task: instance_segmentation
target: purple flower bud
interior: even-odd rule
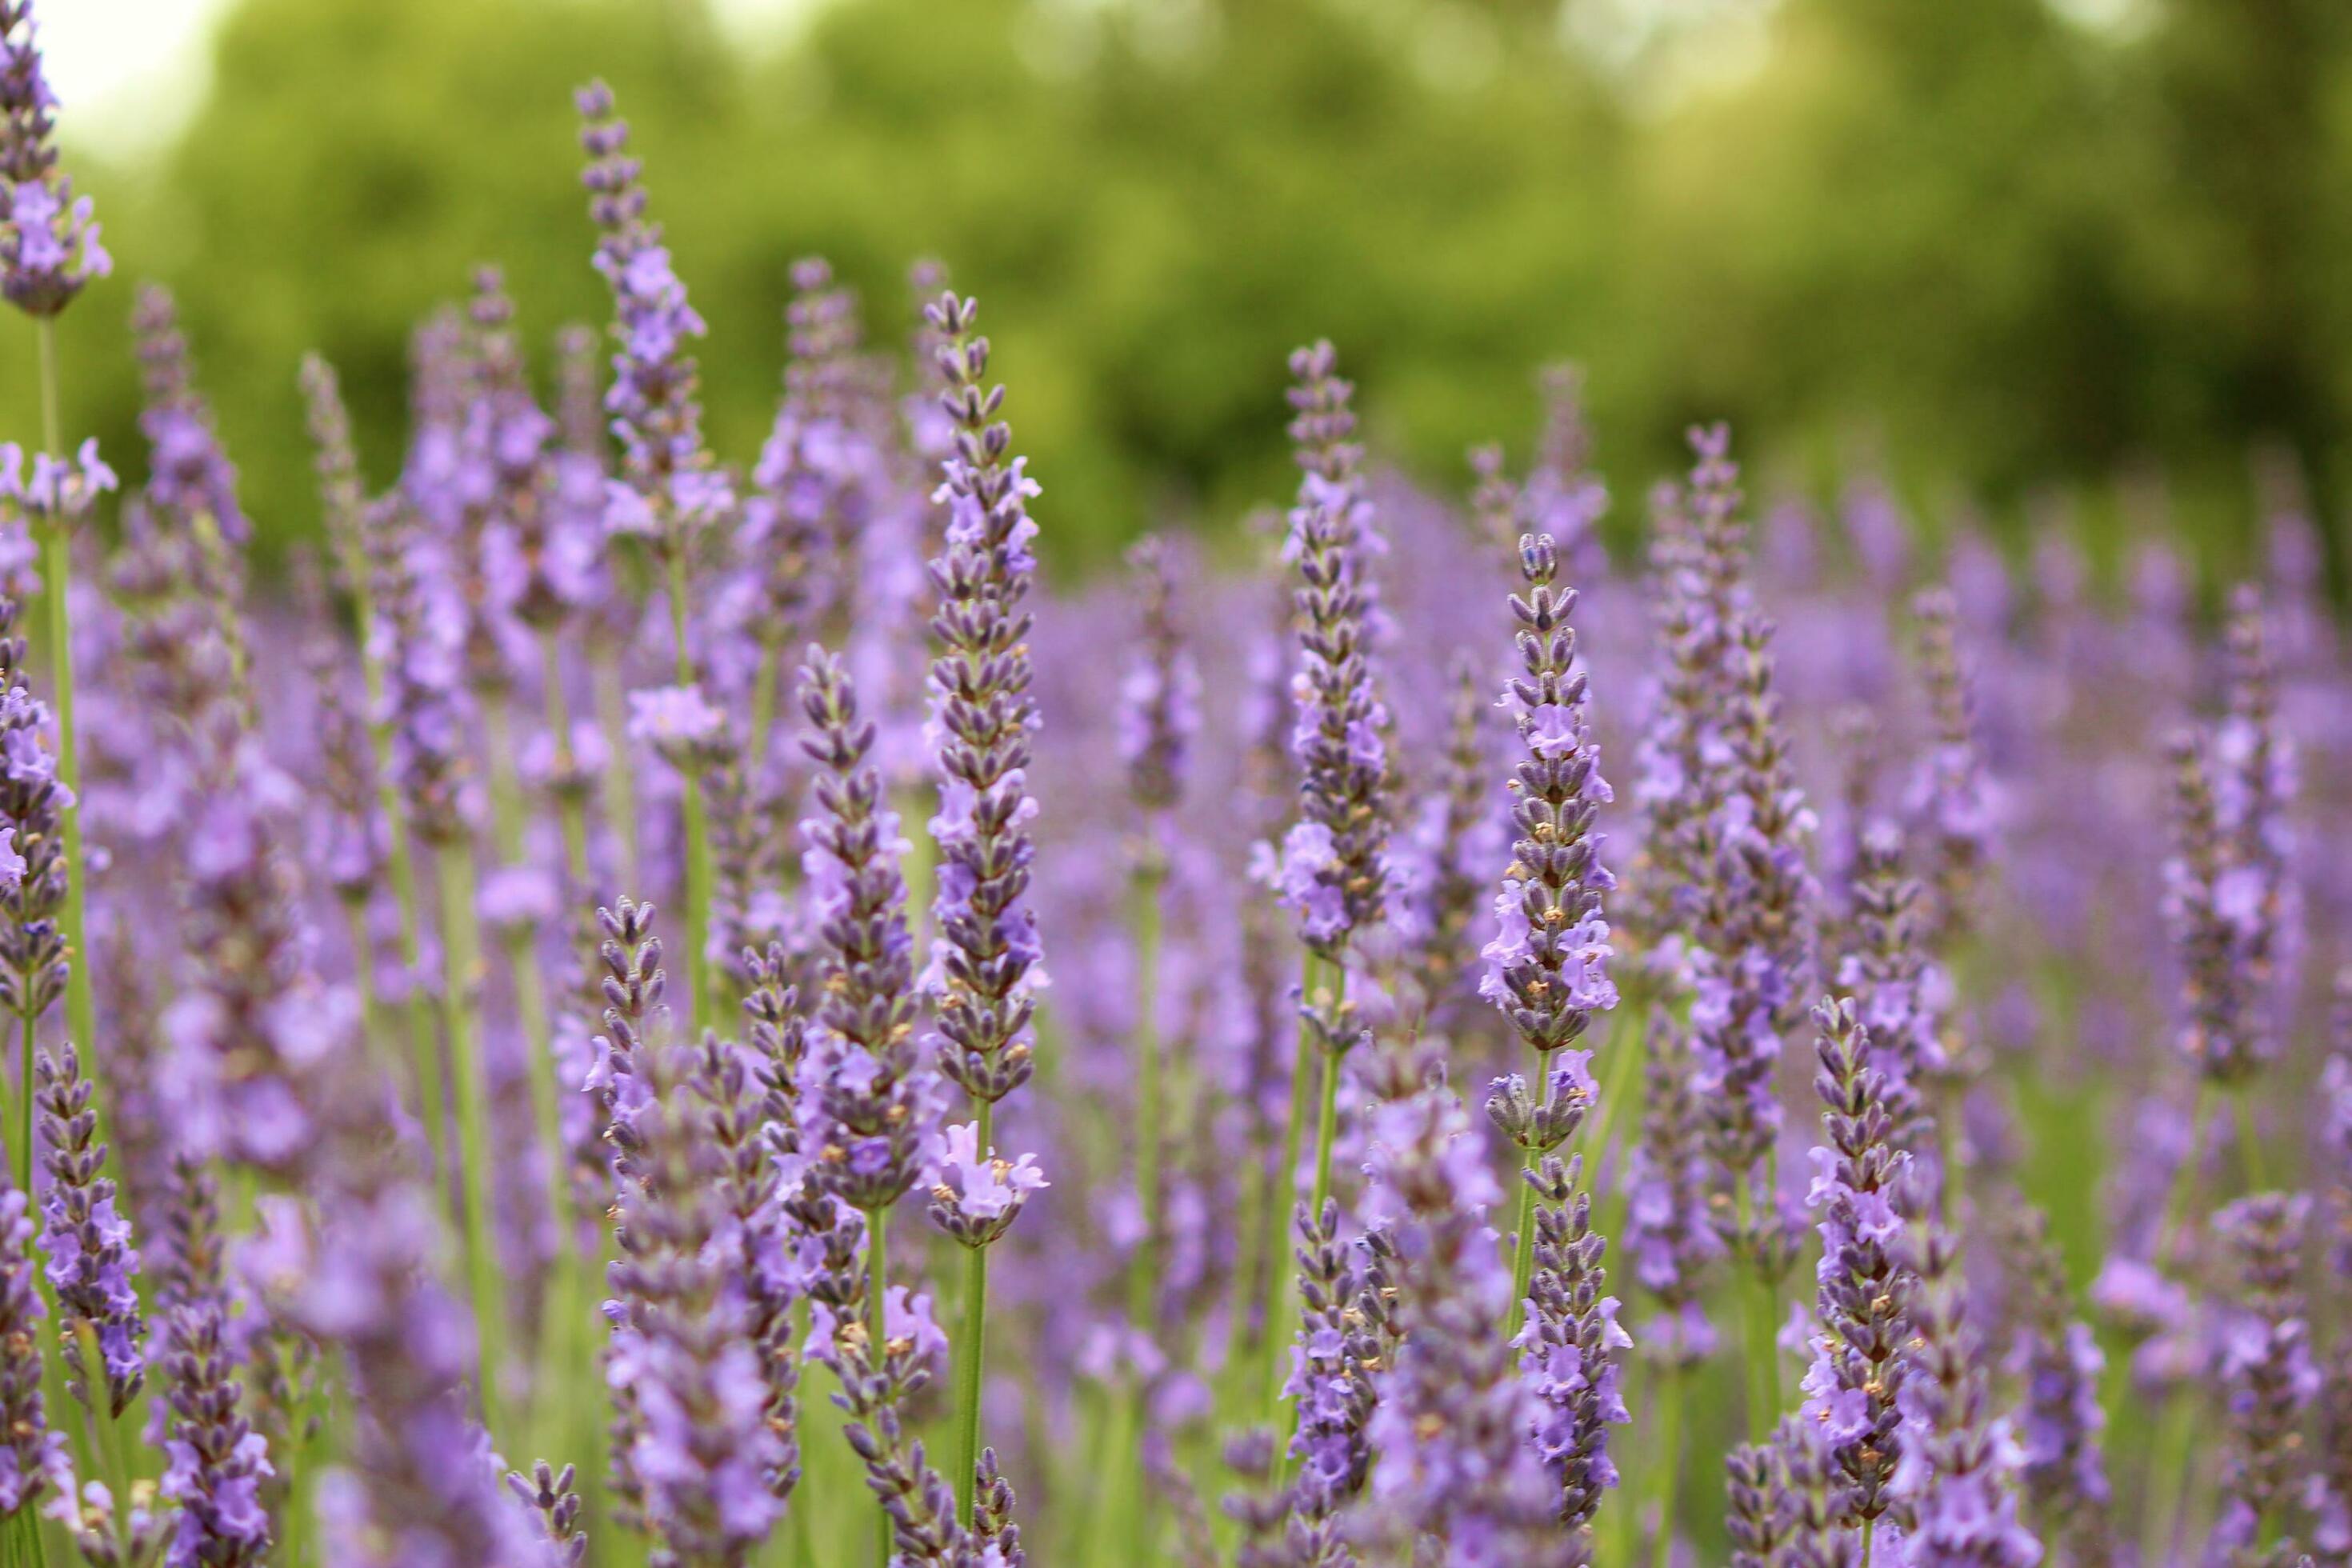
[[[54,134],[57,100],[47,81],[30,0],[0,2],[0,294],[32,317],[54,317],[91,280],[110,274],[112,261],[101,244],[89,197],[74,197],[70,179],[58,170]]]

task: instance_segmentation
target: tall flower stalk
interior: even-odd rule
[[[693,689],[697,679],[690,593],[696,547],[704,533],[733,515],[736,502],[730,479],[714,462],[702,438],[698,366],[687,345],[707,331],[673,268],[658,226],[646,219],[639,161],[627,153],[628,125],[615,115],[612,91],[600,80],[580,89],[575,100],[583,123],[580,141],[590,160],[583,177],[600,238],[593,261],[615,297],[614,383],[604,401],[622,450],[622,475],[608,486],[604,521],[608,532],[647,539],[666,575],[677,689]],[[680,776],[685,847],[687,953],[694,1016],[702,1025],[716,1020],[716,1007],[708,943],[710,879],[708,813],[700,778],[688,772]]]
[[[1282,552],[1301,579],[1293,595],[1300,665],[1291,685],[1297,711],[1291,746],[1299,768],[1299,815],[1269,869],[1282,902],[1292,910],[1305,951],[1290,1111],[1277,1181],[1295,1181],[1309,1105],[1309,1081],[1319,1055],[1321,1066],[1310,1215],[1319,1214],[1329,1190],[1340,1058],[1358,1039],[1349,1020],[1347,956],[1352,937],[1379,924],[1386,911],[1390,878],[1387,853],[1388,714],[1374,687],[1370,659],[1377,604],[1370,578],[1371,558],[1382,548],[1363,485],[1350,384],[1337,375],[1336,352],[1327,341],[1292,353],[1289,433],[1303,476]],[[1266,1319],[1269,1399],[1276,1398],[1278,1357],[1290,1338],[1290,1276],[1277,1268],[1270,1275]]]
[[[985,1337],[988,1252],[1018,1210],[985,1172],[999,1162],[992,1139],[996,1106],[1033,1074],[1034,992],[1045,980],[1034,915],[1025,898],[1035,849],[1029,824],[1037,812],[1027,774],[1037,717],[1028,647],[1033,621],[1024,604],[1034,580],[1036,529],[1025,503],[1039,489],[1011,448],[1011,427],[997,417],[1004,389],[985,386],[989,342],[976,332],[976,302],[947,292],[926,309],[925,321],[940,340],[935,361],[954,435],[937,497],[948,509],[944,546],[929,569],[937,601],[930,629],[940,649],[929,677],[940,808],[931,826],[939,848],[933,955],[939,1002],[932,1051],[940,1073],[966,1091],[975,1120],[961,1135],[960,1181],[941,1184],[942,1227],[964,1247],[963,1316],[955,1367],[953,1475],[961,1519],[971,1521]]]
[[[62,804],[61,829],[66,877],[61,934],[69,965],[66,974],[68,1023],[73,1038],[87,1042],[95,1037],[95,1005],[86,938],[87,868],[79,804],[80,773],[76,738],[75,659],[70,610],[73,530],[99,489],[112,488],[112,478],[96,459],[95,442],[86,441],[69,468],[61,416],[56,319],[87,284],[112,271],[88,195],[75,197],[70,178],[58,168],[54,133],[57,102],[46,79],[30,0],[0,0],[0,295],[33,319],[36,330],[43,455],[35,459],[32,490],[16,498],[43,557]],[[14,488],[15,463],[0,461],[0,500]],[[28,1056],[20,1089],[29,1100],[34,1077]]]

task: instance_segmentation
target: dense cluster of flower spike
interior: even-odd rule
[[[301,366],[326,550],[285,592],[248,566],[251,528],[172,297],[149,287],[129,306],[144,395],[133,486],[58,429],[0,446],[0,1000],[14,1021],[0,1092],[0,1561],[121,1568],[739,1568],[1182,1562],[1186,1568],[1728,1563],[1747,1568],[2347,1568],[2352,1552],[2352,650],[2324,596],[2316,521],[2278,504],[2262,569],[2207,626],[2184,565],[2152,527],[2108,581],[2055,524],[2014,562],[1965,516],[1915,533],[1883,485],[1750,508],[1722,426],[1696,430],[1691,474],[1657,492],[1642,572],[1613,563],[1574,374],[1550,373],[1528,465],[1481,447],[1459,506],[1376,461],[1328,344],[1293,356],[1288,431],[1302,470],[1272,562],[1148,541],[1123,580],[1045,591],[1036,482],[1014,452],[973,304],[922,264],[901,334],[813,258],[776,278],[787,363],[758,454],[713,450],[699,409],[694,313],[605,89],[583,90],[593,267],[614,294],[613,332],[523,333],[541,279],[478,269],[415,332],[410,430],[397,452],[358,452],[331,365]],[[56,157],[55,110],[26,0],[0,0],[0,291],[46,334],[107,263]],[[646,893],[686,940],[677,1018]],[[1813,1008],[1811,1073],[1783,1058]],[[57,407],[54,356],[24,367]],[[1601,755],[1633,759],[1621,806]]]

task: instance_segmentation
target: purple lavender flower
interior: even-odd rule
[[[178,1505],[166,1568],[241,1568],[262,1561],[271,1540],[270,1518],[261,1490],[273,1473],[266,1439],[239,1412],[243,1395],[232,1351],[226,1343],[226,1310],[216,1298],[174,1309],[166,1329],[168,1349],[162,1362],[173,1417],[160,1492]]]
[[[1148,536],[1130,548],[1127,557],[1139,595],[1138,646],[1120,684],[1117,728],[1119,758],[1127,769],[1130,796],[1148,813],[1168,813],[1181,801],[1186,778],[1189,749],[1200,726],[1201,681],[1197,664],[1186,644],[1176,616],[1175,589],[1168,544],[1157,536]]]
[[[389,494],[370,507],[366,521],[367,552],[376,620],[368,632],[384,674],[384,711],[375,717],[390,730],[391,748],[385,765],[400,794],[407,820],[430,844],[454,844],[466,830],[473,808],[466,750],[467,706],[464,684],[464,612],[454,600],[418,524],[420,514],[405,497]]]
[[[0,599],[0,829],[7,832],[13,876],[1,879],[0,910],[0,1001],[23,1020],[41,1017],[65,992],[69,963],[59,922],[72,870],[63,856],[63,815],[75,799],[58,777],[47,706],[31,695],[26,684],[25,639],[15,632],[16,606]]]
[[[1441,1028],[1465,1003],[1484,973],[1484,961],[1472,952],[1468,931],[1487,895],[1494,863],[1503,859],[1507,835],[1494,808],[1494,765],[1488,752],[1485,715],[1490,710],[1476,666],[1465,654],[1456,661],[1445,751],[1433,784],[1423,795],[1399,856],[1402,908],[1391,921],[1410,934],[1411,970],[1424,1023]]]
[[[1389,714],[1374,688],[1369,658],[1377,600],[1369,580],[1371,559],[1385,547],[1373,528],[1371,504],[1362,491],[1360,447],[1353,441],[1352,385],[1336,375],[1336,353],[1327,342],[1293,353],[1290,433],[1304,476],[1282,552],[1303,579],[1295,595],[1301,663],[1292,686],[1297,718],[1291,744],[1300,769],[1300,818],[1284,838],[1276,879],[1277,894],[1297,918],[1300,937],[1317,954],[1336,963],[1354,932],[1378,923],[1385,910],[1391,873],[1385,852]]]
[[[37,1288],[32,1242],[34,1231],[25,1194],[0,1173],[0,1516],[10,1516],[38,1500],[45,1490],[69,1487],[64,1436],[47,1426],[42,1391],[39,1323],[46,1310]]]
[[[1533,1189],[1534,1266],[1529,1287],[1528,1320],[1515,1343],[1520,1351],[1522,1375],[1545,1410],[1533,1428],[1534,1447],[1559,1487],[1559,1517],[1573,1532],[1588,1527],[1606,1490],[1617,1485],[1618,1470],[1609,1453],[1607,1428],[1631,1419],[1620,1392],[1620,1353],[1633,1343],[1617,1321],[1618,1300],[1605,1295],[1604,1240],[1591,1229],[1591,1194],[1580,1189],[1580,1156],[1565,1163],[1549,1154],[1520,1176]]]
[[[1907,1563],[1923,1568],[2033,1568],[2043,1554],[2041,1542],[2021,1520],[2016,1477],[2023,1458],[2006,1420],[1991,1414],[1988,1376],[1978,1356],[1975,1337],[1964,1320],[1958,1247],[1948,1235],[1932,1225],[1919,1248],[1912,1322],[1916,1340],[1897,1400],[1903,1415],[1902,1455],[1890,1486],[1903,1510]]]
[[[68,1041],[57,1054],[43,1053],[37,1062],[42,1165],[51,1178],[42,1201],[47,1276],[58,1305],[68,1391],[93,1413],[101,1411],[99,1378],[102,1377],[103,1415],[120,1419],[146,1378],[145,1330],[136,1282],[141,1258],[131,1244],[131,1223],[118,1211],[115,1182],[104,1173],[108,1146],[98,1141],[92,1082],[82,1073],[79,1050]]]
[[[1371,1370],[1387,1360],[1392,1338],[1386,1304],[1393,1299],[1379,1260],[1384,1243],[1361,1258],[1358,1247],[1339,1240],[1339,1210],[1328,1200],[1318,1216],[1302,1201],[1296,1214],[1301,1321],[1283,1394],[1296,1402],[1297,1426],[1286,1450],[1296,1473],[1285,1498],[1292,1562],[1321,1564],[1339,1562],[1343,1514],[1363,1489],[1372,1460],[1367,1428],[1379,1399]]]
[[[0,519],[25,527],[35,540],[44,539],[52,528],[73,528],[84,521],[94,509],[99,495],[117,489],[117,475],[99,458],[97,440],[87,438],[71,459],[40,453],[33,458],[28,477],[22,448],[14,443],[0,444]]]
[[[1798,1524],[1799,1499],[1791,1492],[1783,1443],[1800,1441],[1784,1422],[1781,1442],[1738,1445],[1727,1456],[1727,1531],[1732,1548],[1727,1568],[1779,1568],[1785,1544]]]
[[[1907,1369],[1903,1357],[1913,1283],[1902,1260],[1906,1216],[1903,1195],[1910,1157],[1895,1146],[1895,1128],[1867,1031],[1851,1001],[1829,1001],[1815,1009],[1819,1064],[1814,1087],[1824,1105],[1822,1142],[1811,1151],[1815,1173],[1807,1202],[1819,1210],[1822,1253],[1817,1270],[1818,1326],[1813,1363],[1804,1380],[1804,1418],[1819,1426],[1826,1458],[1838,1482],[1837,1512],[1853,1526],[1871,1526],[1893,1506],[1888,1487],[1904,1456],[1898,1405]]]
[[[1359,1205],[1368,1229],[1380,1235],[1402,1342],[1377,1383],[1380,1398],[1364,1432],[1375,1463],[1365,1505],[1372,1531],[1399,1542],[1443,1539],[1469,1562],[1565,1563],[1583,1561],[1559,1529],[1559,1489],[1524,1436],[1543,1418],[1530,1384],[1517,1376],[1505,1336],[1514,1297],[1511,1273],[1492,1242],[1486,1215],[1502,1198],[1459,1099],[1440,1081],[1373,1109],[1367,1121],[1367,1178]]]
[[[928,1136],[938,1117],[938,1080],[919,1066],[913,1044],[916,996],[899,858],[905,848],[897,815],[883,805],[880,775],[868,760],[877,731],[859,712],[855,687],[839,658],[813,647],[803,673],[803,706],[815,731],[803,744],[823,769],[813,786],[819,815],[803,823],[805,877],[818,918],[824,988],[817,1005],[811,1044],[824,1068],[807,1135],[814,1158],[812,1180],[853,1209],[885,1211],[916,1182]]]
[[[2172,740],[2174,847],[2164,864],[2164,906],[2177,951],[2182,980],[2179,1049],[2205,1079],[2226,1086],[2242,1083],[2257,1073],[2276,1049],[2266,997],[2267,899],[2258,868],[2242,864],[2221,816],[2217,760],[2210,738],[2184,731]]]
[[[1706,1151],[1706,1112],[1691,1085],[1689,1035],[1668,1016],[1653,1016],[1644,1066],[1645,1099],[1641,1135],[1632,1155],[1626,1203],[1624,1243],[1635,1280],[1658,1301],[1659,1315],[1644,1325],[1639,1337],[1644,1353],[1668,1368],[1696,1366],[1713,1355],[1717,1338],[1701,1302],[1710,1267],[1723,1256],[1723,1244],[1706,1213],[1712,1165]]]
[[[646,221],[639,161],[627,154],[628,124],[615,116],[612,91],[599,80],[578,90],[575,102],[584,122],[580,140],[591,161],[583,180],[592,194],[591,215],[600,233],[594,265],[615,294],[614,382],[604,403],[622,451],[622,478],[607,489],[604,520],[610,532],[647,537],[665,555],[684,550],[697,534],[731,511],[735,502],[728,477],[714,465],[701,437],[697,365],[687,346],[707,331],[674,270],[658,226]]]
[[[101,244],[90,198],[74,196],[70,179],[58,169],[54,133],[57,101],[46,79],[30,0],[0,0],[0,294],[32,317],[57,316],[89,280],[109,275],[112,262]]]
[[[2224,1506],[2216,1536],[2233,1549],[2250,1548],[2289,1500],[2297,1472],[2303,1417],[2320,1391],[2320,1375],[2311,1356],[2309,1326],[2296,1278],[2312,1205],[2307,1194],[2260,1193],[2231,1204],[2213,1217],[2236,1268],[2240,1294],[2221,1324],[2220,1371],[2227,1387],[2228,1442],[2221,1482]]]
[[[2099,1401],[2099,1381],[2105,1360],[2088,1325],[2071,1315],[2063,1261],[2049,1237],[2042,1212],[2023,1205],[2010,1241],[2012,1252],[2022,1259],[2024,1305],[2009,1363],[2024,1389],[2017,1435],[2024,1455],[2021,1477],[2033,1518],[2047,1540],[2074,1545],[2079,1561],[2100,1561],[2105,1554],[2111,1492],[2101,1445],[2107,1417]]]
[[[1970,692],[1959,653],[1957,602],[1949,590],[1933,589],[1914,599],[1922,670],[1934,731],[1927,752],[1919,761],[1907,802],[1929,848],[1928,881],[1936,892],[1932,936],[1938,944],[1967,934],[1971,925],[1975,889],[1990,855],[1998,804],[1976,733]]]
[[[209,409],[195,390],[186,339],[179,327],[175,302],[168,290],[151,283],[141,285],[131,320],[138,348],[144,397],[139,425],[150,448],[150,475],[143,499],[154,512],[178,529],[197,530],[206,520],[229,544],[243,544],[251,530],[236,497],[236,476],[215,432]]]
[[[943,338],[935,363],[947,385],[941,402],[954,421],[954,451],[942,461],[943,482],[934,496],[949,512],[944,547],[929,568],[939,603],[930,627],[941,648],[929,679],[940,807],[931,825],[940,860],[936,904],[939,1028],[931,1045],[941,1071],[981,1105],[994,1106],[1033,1072],[1034,991],[1045,983],[1034,910],[1024,900],[1035,851],[1031,822],[1038,810],[1028,785],[1033,734],[1038,724],[1028,643],[1034,621],[1024,605],[1034,580],[1035,528],[1024,502],[1038,491],[1021,457],[1010,458],[1010,427],[995,418],[1003,389],[982,390],[988,362],[988,341],[975,333],[975,302],[948,293],[926,310],[926,321]]]
[[[1557,553],[1549,536],[1529,535],[1520,541],[1521,567],[1530,591],[1511,600],[1524,675],[1514,677],[1499,704],[1513,715],[1527,756],[1514,765],[1514,855],[1496,900],[1497,934],[1484,949],[1487,968],[1480,987],[1547,1067],[1552,1054],[1580,1037],[1594,1014],[1614,1007],[1618,994],[1608,971],[1610,930],[1602,912],[1602,896],[1615,882],[1599,858],[1604,837],[1594,826],[1600,806],[1612,799],[1585,714],[1589,679],[1576,666],[1576,638],[1569,621],[1578,597],[1573,589],[1555,593]]]

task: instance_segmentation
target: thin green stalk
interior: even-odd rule
[[[28,1204],[32,1201],[33,1189],[31,1176],[33,1160],[35,1101],[37,1097],[36,1058],[37,1016],[29,1005],[19,1005],[20,1037],[17,1121],[15,1149],[15,1178],[17,1190],[26,1194]]]
[[[1875,1519],[1867,1519],[1863,1523],[1861,1534],[1861,1568],[1872,1568],[1874,1542]]]
[[[1138,968],[1134,1046],[1138,1089],[1133,1142],[1136,1152],[1138,1196],[1143,1229],[1129,1273],[1129,1317],[1137,1331],[1151,1335],[1157,1329],[1153,1307],[1159,1277],[1162,1131],[1162,1046],[1157,1027],[1161,962],[1161,872],[1156,846],[1147,848],[1132,879],[1132,921]],[[1120,1453],[1119,1463],[1131,1463],[1135,1500],[1133,1545],[1140,1561],[1148,1552],[1150,1492],[1143,1445],[1145,1389],[1139,1375],[1126,1394],[1138,1406],[1132,1453]]]
[[[866,1325],[871,1353],[878,1357],[887,1337],[886,1309],[887,1262],[887,1207],[866,1209],[868,1279],[866,1308]],[[877,1510],[878,1553],[876,1568],[887,1568],[893,1554],[894,1529],[887,1512]]]
[[[561,647],[554,627],[547,626],[541,631],[545,721],[549,727],[558,776],[569,775],[575,763],[571,719],[562,678]],[[557,805],[565,852],[567,874],[575,892],[585,892],[589,883],[586,825],[583,805],[574,794],[567,790],[557,793]]]
[[[96,1443],[115,1505],[111,1521],[118,1545],[128,1551],[127,1529],[130,1511],[126,1502],[131,1497],[131,1469],[121,1427],[122,1420],[113,1413],[106,1384],[104,1359],[96,1327],[87,1320],[78,1320],[72,1324],[83,1373],[83,1386],[89,1396],[86,1407],[98,1429]]]
[[[2176,1387],[2168,1397],[2160,1425],[2152,1443],[2142,1507],[2143,1521],[2140,1561],[2150,1563],[2166,1562],[2169,1545],[2179,1538],[2179,1532],[2188,1511],[2189,1473],[2192,1463],[2199,1403],[2192,1389],[2186,1384]],[[2169,1485],[2170,1510],[2160,1505],[2165,1495],[2157,1489]]]
[[[1284,1266],[1286,1251],[1282,1239],[1288,1232],[1296,1178],[1304,1123],[1308,1114],[1310,1076],[1318,1048],[1314,1025],[1302,1016],[1294,1057],[1289,1112],[1285,1131],[1282,1162],[1275,1173],[1266,1207],[1267,1271],[1263,1353],[1265,1367],[1263,1418],[1271,1425],[1281,1398],[1283,1347],[1292,1336],[1288,1330],[1289,1306],[1294,1287],[1290,1270]],[[1302,958],[1302,1005],[1314,1002],[1320,981],[1323,962],[1309,949]]]
[[[617,658],[607,657],[593,661],[594,689],[598,720],[614,763],[604,773],[605,816],[615,831],[619,847],[621,885],[628,889],[639,889],[641,861],[634,769],[627,765],[629,752],[625,693]]]
[[[2267,1184],[2260,1134],[2253,1113],[2251,1085],[2242,1084],[2234,1087],[2231,1094],[2244,1176],[2249,1193],[2267,1190]]]
[[[1668,1368],[1658,1394],[1658,1522],[1653,1552],[1654,1568],[1666,1568],[1670,1561],[1681,1467],[1681,1426],[1685,1373],[1678,1368]]]
[[[44,531],[43,548],[52,672],[53,703],[58,727],[59,779],[69,795],[61,814],[63,847],[68,871],[62,935],[69,966],[67,981],[67,1016],[70,1036],[96,1068],[94,988],[86,934],[86,865],[79,811],[80,787],[76,738],[74,668],[69,603],[72,569],[69,532],[62,521]],[[43,317],[37,325],[44,448],[62,461],[66,457],[59,405],[59,381],[54,318]],[[30,1075],[24,1081],[27,1099],[33,1091]]]
[[[1532,1150],[1523,1152],[1517,1189],[1513,1298],[1510,1311],[1510,1338],[1516,1339],[1525,1322],[1526,1300],[1530,1288],[1534,1260],[1534,1189],[1524,1174],[1535,1166],[1538,1157]],[[1553,1052],[1547,1049],[1538,1052],[1538,1079],[1543,1103],[1549,1108],[1551,1098]]]
[[[981,1401],[984,1360],[989,1248],[982,1246],[965,1248],[961,1331],[953,1347],[954,1470],[952,1474],[959,1520],[968,1527],[971,1521],[980,1443]],[[993,1103],[982,1100],[975,1108],[978,1129],[978,1145],[984,1157],[992,1147]]]
[[[1342,1060],[1337,1050],[1319,1050],[1320,1063],[1315,1172],[1310,1210],[1318,1216],[1331,1194],[1332,1183],[1331,1161],[1337,1129],[1337,1094]]]
[[[1150,1304],[1157,1276],[1161,1151],[1161,1045],[1157,1029],[1161,954],[1161,877],[1156,864],[1148,861],[1137,868],[1131,886],[1131,918],[1137,961],[1137,990],[1134,1047],[1137,1095],[1132,1139],[1137,1161],[1137,1189],[1143,1232],[1129,1270],[1129,1315],[1136,1329],[1150,1333]]]
[[[1646,995],[1629,995],[1612,1017],[1607,1047],[1611,1058],[1606,1075],[1599,1087],[1598,1109],[1579,1131],[1577,1142],[1590,1152],[1593,1165],[1606,1156],[1618,1124],[1621,1106],[1628,1101],[1633,1083],[1637,1082],[1646,1052],[1649,1004]]]
[[[782,650],[778,644],[765,643],[762,648],[751,695],[748,752],[749,765],[756,769],[766,760],[772,724]]]
[[[717,1021],[707,949],[711,879],[707,805],[699,775],[689,769],[680,769],[685,837],[685,899],[689,984],[696,1027],[714,1026]],[[676,651],[676,679],[680,687],[694,684],[696,673],[688,643],[688,582],[684,551],[672,550],[667,563],[669,609]]]
[[[1750,1442],[1760,1445],[1766,1441],[1779,1412],[1777,1352],[1773,1338],[1771,1286],[1759,1268],[1752,1284],[1757,1288],[1742,1291],[1743,1337],[1746,1344],[1745,1369],[1748,1381],[1748,1425]],[[1749,1187],[1743,1181],[1738,1193],[1737,1206],[1739,1233],[1743,1237],[1751,1234],[1754,1204]]]
[[[499,1384],[506,1352],[505,1290],[496,1253],[490,1170],[493,1152],[488,1108],[488,1088],[471,1001],[480,964],[475,911],[476,877],[472,850],[462,839],[429,852],[440,896],[443,928],[445,1026],[450,1044],[457,1124],[461,1233],[479,1358],[478,1393],[485,1426],[496,1438],[505,1432]]]
[[[1760,1303],[1758,1352],[1760,1381],[1768,1414],[1766,1431],[1778,1422],[1782,1412],[1781,1373],[1778,1339],[1778,1280],[1759,1263],[1758,1286]],[[1766,1205],[1776,1205],[1778,1187],[1778,1150],[1771,1150],[1766,1154],[1764,1184],[1759,1201]],[[1766,1216],[1768,1223],[1777,1223],[1769,1208]]]
[[[2210,1081],[2200,1079],[2193,1109],[2189,1146],[2174,1175],[2160,1218],[2151,1260],[2160,1267],[2168,1255],[2170,1245],[2195,1183],[2213,1107],[2213,1089]]]

